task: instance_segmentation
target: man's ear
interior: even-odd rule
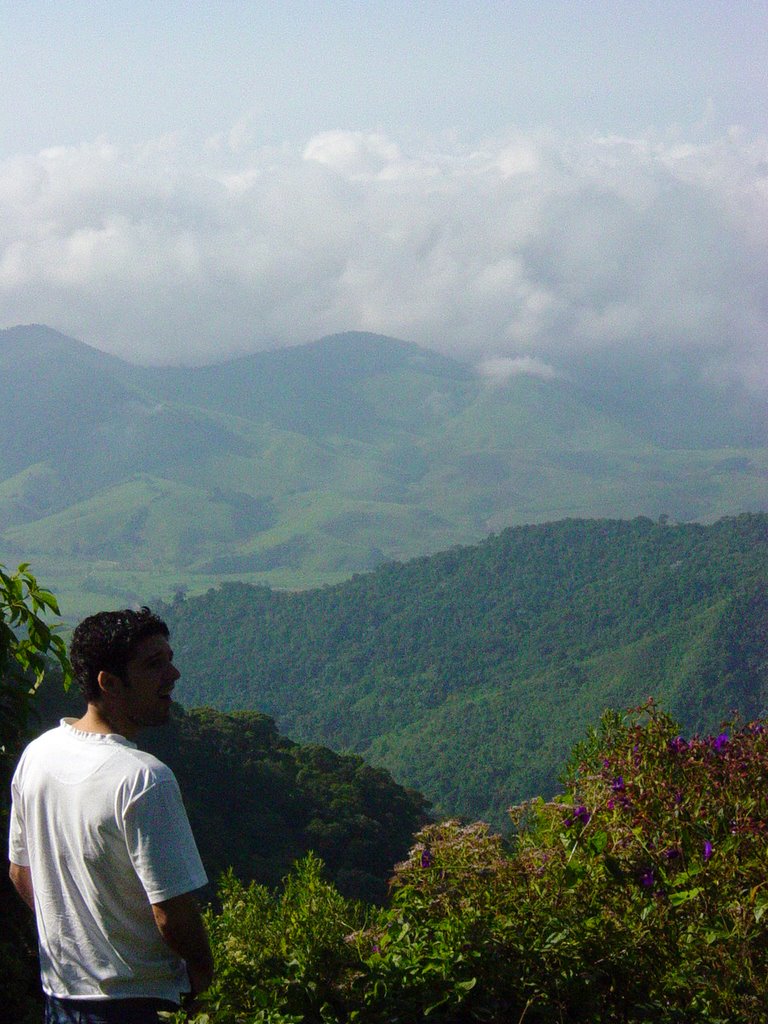
[[[103,696],[107,697],[115,693],[123,685],[121,678],[117,675],[102,669],[98,674],[97,679],[99,687]]]

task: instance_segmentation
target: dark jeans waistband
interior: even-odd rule
[[[177,1004],[168,1000],[152,998],[90,999],[68,999],[45,995],[45,1024],[160,1024],[159,1011],[174,1011],[179,1009]]]

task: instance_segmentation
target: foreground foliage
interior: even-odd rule
[[[193,1020],[215,1024],[310,1022],[376,1024],[419,1021],[555,1022],[723,1022],[761,1020],[768,997],[768,793],[768,733],[762,723],[734,725],[715,736],[682,738],[674,722],[651,703],[625,717],[607,712],[598,728],[576,751],[566,774],[567,791],[558,801],[535,801],[513,810],[518,832],[511,847],[484,825],[444,822],[422,829],[408,859],[396,868],[389,907],[362,911],[322,879],[320,862],[312,856],[300,863],[279,897],[257,887],[246,889],[229,876],[222,885],[222,912],[209,917],[219,972],[207,1006]]]
[[[60,615],[55,597],[41,586],[24,562],[14,572],[0,563],[0,832],[4,842],[8,834],[9,794],[12,771],[25,740],[36,691],[50,666],[49,658],[53,659],[67,686],[71,678],[71,670],[63,640],[45,620],[50,613]],[[23,1022],[30,1011],[30,995],[38,985],[34,935],[29,914],[12,889],[5,869],[0,874],[0,919],[3,924],[0,936],[0,975],[3,987],[3,1012],[8,1020]]]
[[[71,673],[63,639],[44,619],[51,612],[58,617],[60,613],[55,596],[40,586],[26,563],[22,563],[13,573],[0,563],[0,756],[3,769],[10,763],[26,727],[31,710],[34,693],[44,678],[49,656],[55,658],[68,686]]]

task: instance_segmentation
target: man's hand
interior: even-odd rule
[[[178,956],[185,960],[193,998],[210,986],[213,976],[213,959],[198,902],[190,892],[151,906],[159,932],[166,943]]]
[[[20,896],[29,907],[34,911],[34,894],[32,882],[31,871],[29,867],[16,864],[11,861],[9,871],[9,876],[13,885]]]

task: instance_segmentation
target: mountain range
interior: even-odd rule
[[[465,363],[396,339],[361,333],[338,334],[307,345],[257,353],[203,367],[138,367],[38,324],[0,330],[0,561],[27,560],[60,596],[64,614],[70,620],[96,607],[198,592],[229,578],[292,588],[335,582],[385,563],[472,542],[507,526],[572,517],[654,517],[711,522],[722,516],[768,508],[768,412],[755,396],[734,386],[698,381],[695,354],[689,353],[662,367],[637,361],[630,367],[582,358],[553,376],[516,373],[487,376]]]

